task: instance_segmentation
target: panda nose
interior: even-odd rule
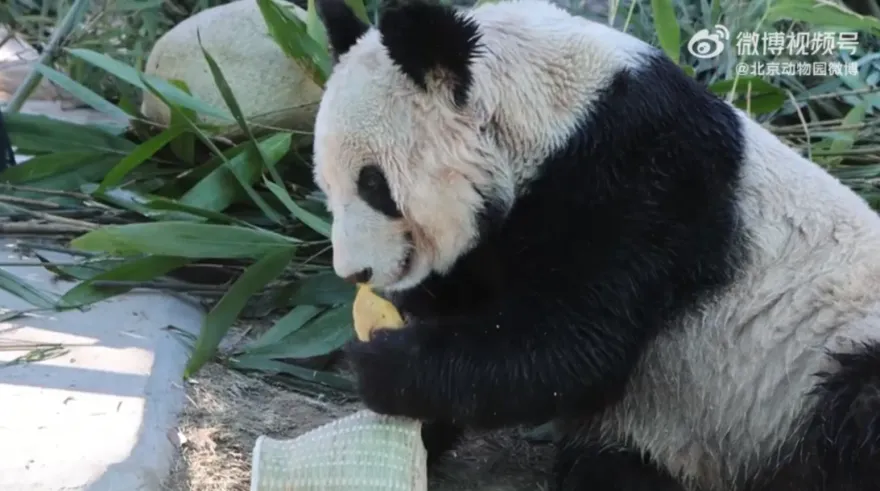
[[[351,275],[344,278],[345,281],[352,283],[366,283],[371,279],[372,275],[372,268],[366,268],[356,273]]]

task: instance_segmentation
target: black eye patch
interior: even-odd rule
[[[391,218],[401,218],[402,214],[391,195],[390,188],[383,172],[377,165],[366,165],[360,169],[357,181],[357,187],[358,195],[371,207],[377,211]]]

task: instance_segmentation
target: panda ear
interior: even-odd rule
[[[357,17],[353,10],[342,0],[316,0],[316,7],[317,13],[325,28],[333,58],[334,63],[354,45],[360,37],[368,31],[370,26]]]
[[[411,80],[424,90],[428,90],[428,77],[432,76],[444,81],[452,93],[454,102],[459,106],[465,106],[473,80],[471,65],[472,59],[479,54],[480,32],[476,22],[462,13],[447,5],[429,3],[425,0],[410,0],[406,3],[396,0],[389,0],[380,16],[378,28],[390,58]]]

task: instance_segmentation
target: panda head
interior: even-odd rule
[[[571,16],[551,4],[535,0],[484,6],[468,12],[421,0],[386,4],[375,27],[363,23],[342,0],[317,0],[318,13],[326,29],[334,63],[316,116],[314,142],[314,177],[332,215],[333,266],[338,276],[391,292],[414,287],[432,273],[444,273],[477,244],[486,230],[503,221],[536,164],[564,143],[596,89],[607,85],[629,40],[597,24],[584,45],[582,31],[588,21]],[[613,47],[603,50],[589,50],[589,42]]]

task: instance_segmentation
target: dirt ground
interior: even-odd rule
[[[293,438],[309,430],[361,408],[356,404],[339,405],[313,399],[215,364],[205,366],[187,386],[188,404],[180,419],[181,456],[166,487],[170,491],[249,491],[251,452],[257,437],[262,434],[278,438]],[[431,475],[431,491],[539,491],[547,489],[542,471],[549,468],[549,449],[544,446],[527,443],[513,432],[472,437],[446,459]]]

